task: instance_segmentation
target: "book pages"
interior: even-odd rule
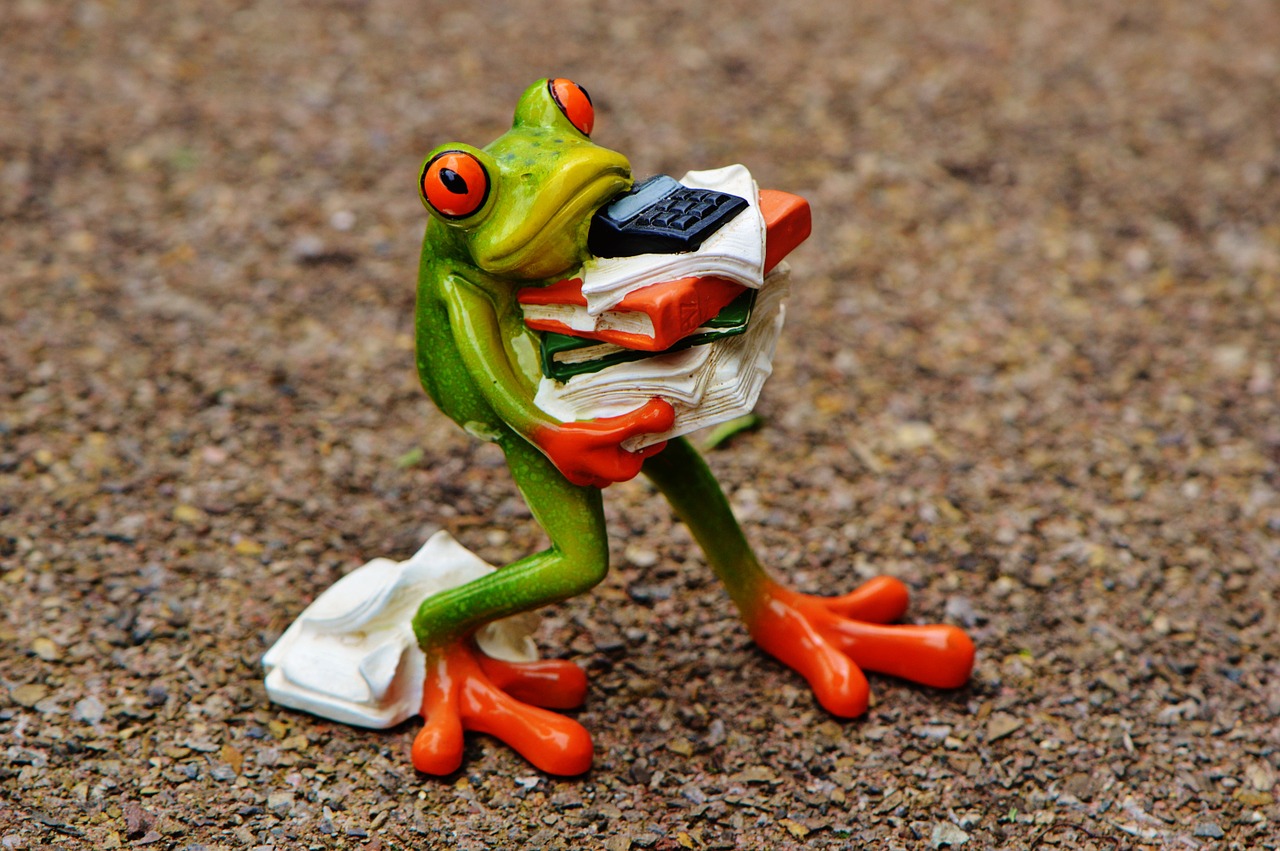
[[[647,254],[618,258],[592,258],[584,264],[580,273],[583,282],[582,291],[587,300],[587,313],[594,315],[612,309],[631,291],[648,285],[690,276],[721,277],[755,289],[763,284],[765,225],[759,206],[757,185],[744,165],[732,165],[718,169],[688,172],[679,182],[690,187],[716,190],[744,198],[749,206],[704,242],[697,251],[674,254]]]
[[[622,444],[631,451],[751,412],[765,381],[772,372],[772,361],[785,316],[784,300],[789,291],[789,269],[783,262],[764,281],[746,332],[679,351],[606,367],[600,371],[574,376],[563,383],[543,376],[534,402],[544,411],[564,422],[620,415],[638,409],[657,395],[674,405],[676,416],[672,430],[659,434],[641,435]]]

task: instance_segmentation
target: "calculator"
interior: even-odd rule
[[[746,200],[738,196],[713,190],[687,187],[669,176],[660,175],[645,180],[600,209],[593,217],[588,234],[588,251],[598,257],[624,257],[648,253],[668,254],[695,251],[709,237],[749,206]]]

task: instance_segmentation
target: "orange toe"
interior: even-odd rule
[[[759,608],[748,624],[752,636],[763,649],[806,678],[819,701],[827,710],[840,717],[856,717],[865,712],[869,702],[869,688],[865,677],[851,659],[837,651],[818,631],[813,623],[782,594],[773,594]]]
[[[864,669],[888,674],[932,687],[943,688],[957,688],[968,682],[976,651],[971,640],[961,629],[948,625],[880,625],[842,619],[829,623],[824,635]]]
[[[897,620],[905,614],[909,601],[909,592],[905,584],[898,579],[886,576],[879,576],[873,578],[846,595],[823,600],[829,610],[846,618],[874,623],[889,623]]]
[[[898,580],[880,576],[844,597],[826,598],[797,593],[771,582],[764,586],[747,620],[751,634],[762,648],[804,676],[825,709],[840,717],[854,717],[863,713],[868,705],[868,688],[862,669],[886,673],[933,687],[956,688],[968,681],[974,661],[974,644],[959,628],[947,625],[885,625],[906,610],[907,588]]]
[[[486,657],[469,639],[429,653],[422,708],[425,724],[413,742],[412,755],[414,766],[421,772],[438,775],[453,773],[461,766],[464,730],[491,734],[509,745],[540,770],[559,775],[577,775],[589,770],[594,752],[590,736],[579,723],[529,703],[565,708],[580,704],[586,692],[585,674],[568,662],[508,663]]]
[[[481,667],[494,686],[522,702],[550,709],[571,709],[580,706],[585,700],[588,685],[585,672],[575,664],[561,660],[545,660],[523,663],[514,663],[500,660],[481,654],[479,660]]]

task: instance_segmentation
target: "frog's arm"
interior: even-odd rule
[[[485,292],[455,273],[442,279],[440,290],[448,314],[451,333],[463,362],[478,391],[493,410],[516,433],[543,452],[572,484],[602,486],[636,476],[644,460],[662,449],[664,444],[656,444],[634,453],[623,448],[620,443],[632,437],[669,430],[674,419],[674,410],[667,401],[655,398],[637,410],[623,415],[580,422],[560,423],[534,405],[532,387],[517,365],[513,364],[504,341],[502,326],[494,303]]]

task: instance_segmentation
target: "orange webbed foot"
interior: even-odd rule
[[[877,577],[843,597],[827,598],[797,593],[769,581],[762,589],[746,620],[753,638],[765,650],[804,676],[825,709],[840,717],[857,717],[868,707],[869,691],[863,669],[889,674],[926,685],[943,688],[958,688],[968,680],[974,660],[974,644],[962,630],[950,625],[889,625],[906,611],[908,592],[903,582],[887,577]]]
[[[565,709],[580,705],[586,694],[586,678],[582,670],[570,662],[549,660],[527,663],[511,663],[487,657],[469,638],[428,653],[421,714],[426,723],[413,742],[412,755],[415,768],[425,773],[439,775],[449,774],[461,767],[464,730],[487,733],[507,743],[540,770],[559,775],[578,775],[590,769],[593,751],[590,735],[579,723],[539,707]]]

